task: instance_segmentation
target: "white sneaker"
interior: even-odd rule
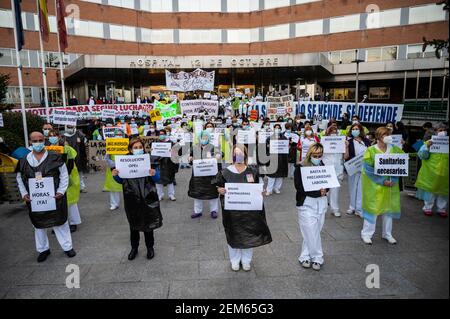
[[[110,208],[111,211],[113,211],[119,208],[118,206],[113,206],[113,204]]]
[[[346,213],[346,214],[351,215],[352,215],[356,212],[354,210],[348,209]]]
[[[363,216],[361,212],[357,212],[356,210],[355,215],[361,218],[363,218]]]
[[[332,212],[335,217],[341,217],[341,213],[338,211],[334,211]]]
[[[317,271],[320,271],[321,267],[321,264],[314,262],[312,264],[312,268]]]
[[[231,266],[232,270],[236,272],[240,270],[240,266],[239,262],[238,264],[233,264],[232,262]]]
[[[280,190],[276,189],[274,189],[274,193],[276,194],[280,194],[282,192]]]
[[[251,264],[249,263],[244,263],[242,264],[243,270],[247,272],[251,270]]]
[[[266,191],[265,196],[267,196],[267,197],[273,194],[271,193],[273,192],[270,192]]]
[[[170,194],[169,199],[172,201],[176,201],[176,200],[175,196],[171,195]]]
[[[397,242],[395,238],[391,236],[392,237],[383,237],[383,239],[385,239],[389,244],[393,245],[397,244]]]
[[[311,268],[311,262],[308,260],[304,260],[306,261],[300,261],[300,263],[302,267],[307,269],[310,268]]]
[[[372,245],[372,242],[371,238],[364,236],[361,237],[364,243],[368,245]]]
[[[160,196],[162,197],[159,197],[159,201],[163,201],[164,200],[164,196]]]

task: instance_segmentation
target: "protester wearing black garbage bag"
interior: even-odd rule
[[[267,174],[268,180],[266,196],[270,196],[274,192],[279,195],[283,182],[283,178],[286,178],[288,175],[288,154],[270,154],[270,142],[273,140],[288,140],[281,132],[281,125],[277,123],[274,127],[274,133],[267,139],[266,146],[266,150],[269,155],[270,161],[267,165]]]
[[[146,246],[147,248],[147,258],[151,260],[154,256],[154,229],[161,228],[163,218],[160,210],[160,206],[155,184],[159,179],[159,171],[149,168],[149,176],[137,178],[120,178],[118,169],[114,169],[112,172],[113,177],[116,182],[123,185],[124,204],[126,213],[130,228],[130,239],[132,248],[128,256],[128,260],[133,260],[137,256],[140,237],[140,232],[144,232]],[[133,138],[129,144],[129,149],[130,155],[141,155],[145,153],[143,142],[138,138]]]
[[[75,163],[79,171],[80,175],[80,192],[86,192],[86,187],[84,179],[84,173],[88,172],[87,166],[88,160],[87,161],[86,144],[87,140],[85,134],[79,130],[77,130],[75,126],[67,125],[65,127],[65,131],[62,137],[62,143],[64,144],[69,143],[67,144],[76,150],[77,156],[75,160]]]
[[[247,149],[242,144],[238,144],[233,147],[233,164],[218,173],[216,183],[218,190],[222,207],[222,216],[223,224],[228,244],[231,267],[233,271],[239,271],[241,262],[244,271],[250,271],[253,252],[253,248],[268,244],[272,241],[271,234],[266,221],[264,205],[261,211],[225,210],[224,201],[224,195],[226,194],[225,183],[259,183],[258,167],[248,166],[248,161]]]
[[[68,212],[66,192],[69,185],[69,177],[67,168],[61,155],[55,152],[45,150],[45,139],[43,134],[39,132],[31,132],[29,139],[33,150],[20,160],[16,168],[17,177],[16,178],[21,196],[26,203],[29,211],[29,217],[35,229],[35,233],[36,249],[39,253],[37,261],[41,262],[45,261],[50,254],[49,243],[47,235],[47,228],[53,228],[57,239],[61,247],[65,252],[68,257],[74,257],[76,254],[72,246],[72,240],[68,220]],[[55,200],[56,210],[38,211],[32,211],[29,180],[36,179],[36,183],[45,178],[52,178],[54,184]]]
[[[193,171],[189,184],[188,196],[194,199],[194,210],[191,218],[197,218],[202,216],[203,205],[203,201],[207,200],[209,203],[211,218],[216,219],[218,215],[219,203],[217,188],[214,182],[216,176],[195,176]],[[215,158],[219,162],[221,160],[222,156],[221,151],[213,146],[211,143],[211,137],[209,131],[205,130],[200,133],[200,144],[194,145],[191,150],[189,161],[192,166],[194,160]],[[218,162],[218,169],[219,169],[219,163]]]

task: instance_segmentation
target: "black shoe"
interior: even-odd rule
[[[153,247],[151,248],[147,248],[147,259],[153,259],[155,254],[154,255],[154,251]]]
[[[135,258],[138,253],[138,249],[136,248],[132,248],[128,256],[128,260],[132,260],[135,259]]]
[[[74,249],[72,249],[68,251],[65,251],[65,254],[70,258],[77,256],[76,255],[76,251],[75,253]]]
[[[53,229],[52,228],[51,234],[54,235],[55,235],[55,233]]]
[[[70,232],[72,233],[77,231],[77,225],[72,225],[68,226],[70,227]]]
[[[44,262],[50,254],[51,253],[50,250],[46,250],[46,251],[40,253],[37,259],[37,262]]]

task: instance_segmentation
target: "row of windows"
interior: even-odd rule
[[[171,0],[141,0],[136,3],[135,0],[85,0],[83,1],[101,4],[106,4],[126,8],[152,12],[213,12],[248,12],[271,9],[289,6],[291,5],[291,0],[264,0],[262,3],[263,8],[260,8],[260,0],[225,0],[224,2],[225,8],[222,8],[222,0],[176,0],[178,9],[176,11]],[[319,0],[296,0],[294,4],[300,4],[321,1]]]
[[[69,34],[117,40],[152,43],[175,43],[174,32],[179,31],[178,43],[248,43],[261,41],[270,41],[287,39],[295,37],[304,37],[332,33],[336,33],[377,28],[397,26],[401,25],[401,8],[367,14],[365,24],[360,23],[364,16],[360,14],[351,15],[294,23],[293,34],[291,34],[291,24],[281,24],[262,28],[244,29],[231,29],[227,30],[217,29],[153,29],[137,28],[132,26],[118,25],[92,21],[66,19],[66,23],[69,29]],[[445,12],[440,5],[431,4],[422,6],[409,8],[408,24],[441,21],[446,19]],[[38,19],[36,14],[28,13],[23,13],[24,29],[37,31]],[[12,27],[12,11],[0,10],[0,27]],[[56,32],[56,23],[55,16],[50,16],[50,32]],[[222,38],[225,30],[226,39]]]
[[[20,53],[20,57],[21,63],[23,67],[28,67],[37,68],[41,67],[41,58],[40,51],[30,50],[22,50]],[[15,49],[7,48],[0,48],[0,66],[13,66],[17,65]],[[58,52],[44,52],[44,56],[45,66],[49,68],[59,68],[60,60],[60,56]],[[76,60],[79,55],[75,54],[63,54],[63,65],[64,67]]]

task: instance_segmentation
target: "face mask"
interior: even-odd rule
[[[264,127],[267,129],[271,128],[270,127],[270,125],[265,125]]]
[[[237,127],[240,125],[237,123],[233,123],[232,125],[233,127]]]
[[[201,145],[205,145],[209,144],[209,140],[205,140],[203,139],[199,142],[201,142]]]
[[[308,136],[312,135],[312,131],[310,130],[306,131],[305,130],[305,134]]]
[[[134,155],[140,155],[144,154],[144,150],[142,149],[133,149],[132,151]]]
[[[148,121],[147,121],[143,123],[146,125],[148,125]]]
[[[165,140],[166,139],[166,135],[160,135],[159,138],[161,140]]]
[[[206,128],[206,131],[210,133],[213,133],[213,130],[215,129],[211,128]]]
[[[51,136],[50,138],[49,136],[49,142],[53,145],[57,144],[59,139],[59,138],[55,136]]]
[[[386,144],[392,144],[393,141],[392,136],[386,136],[383,138],[383,142]]]
[[[102,140],[102,136],[100,135],[98,135],[97,138],[97,140]]]
[[[238,153],[239,154],[235,154],[235,163],[244,163],[245,159],[245,158],[244,154]]]
[[[358,137],[360,134],[360,130],[352,130],[352,136],[354,137]]]
[[[437,136],[441,136],[442,137],[447,136],[447,132],[445,131],[440,131],[442,132],[438,132],[437,135]]]
[[[155,129],[149,129],[150,132],[154,133],[155,131]]]
[[[43,131],[44,136],[47,137],[49,133],[49,130],[45,129]]]
[[[32,143],[32,147],[35,152],[39,153],[43,150],[45,146],[44,143]]]
[[[281,133],[281,129],[277,128],[274,130],[276,134],[280,134]]]
[[[337,136],[337,134],[335,133],[331,133],[330,136]]]
[[[322,158],[312,158],[311,156],[311,163],[315,166],[321,165],[320,164],[322,160]]]
[[[67,129],[64,131],[68,134],[74,134],[75,133],[75,129]]]

